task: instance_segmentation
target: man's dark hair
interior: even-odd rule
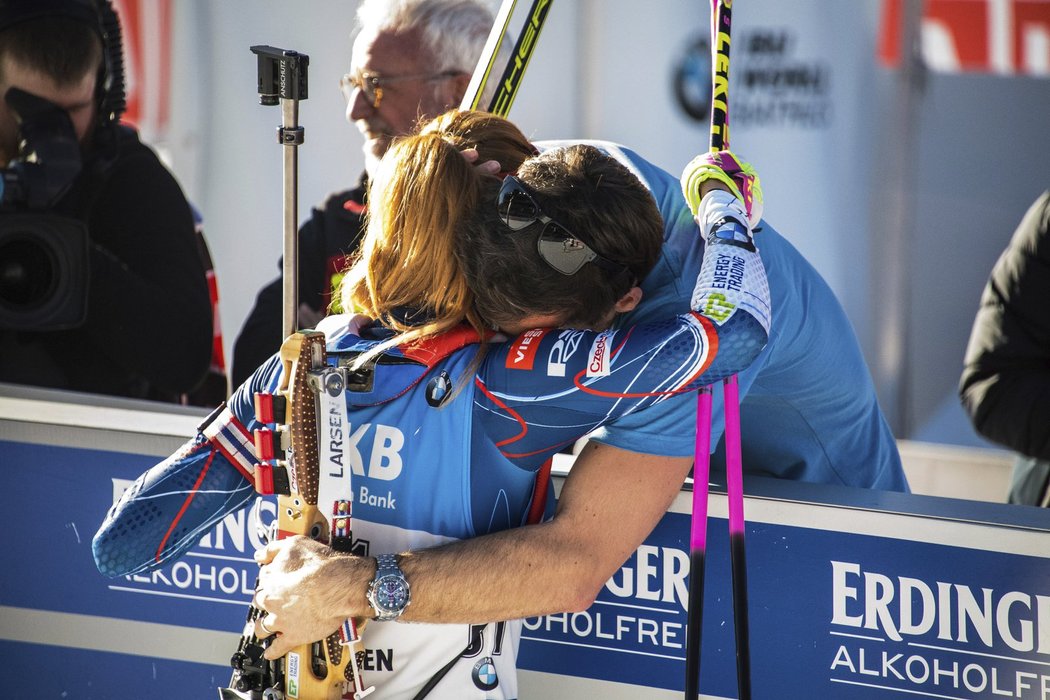
[[[576,145],[550,151],[525,161],[517,175],[532,191],[545,214],[590,245],[599,255],[627,267],[628,273],[615,273],[588,262],[575,275],[565,275],[552,268],[538,255],[537,244],[541,229],[538,224],[514,233],[500,220],[495,201],[499,186],[494,180],[484,192],[479,209],[460,237],[457,252],[476,298],[477,311],[486,322],[498,326],[516,322],[526,316],[556,314],[564,317],[564,326],[593,329],[608,317],[617,301],[648,274],[658,259],[663,238],[663,222],[652,195],[625,166],[591,145]]]
[[[98,71],[103,61],[102,41],[96,28],[81,20],[62,16],[47,16],[19,23],[0,32],[0,71],[2,71],[2,59],[6,56],[27,67],[48,75],[60,88],[78,83],[89,72]]]

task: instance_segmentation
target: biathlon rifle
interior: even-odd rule
[[[284,147],[284,327],[286,339],[280,349],[282,372],[279,388],[274,394],[260,393],[255,396],[256,418],[266,426],[255,431],[255,448],[259,461],[254,472],[256,489],[262,495],[277,495],[276,538],[303,535],[327,544],[337,551],[352,551],[352,494],[347,457],[330,440],[319,441],[317,416],[323,414],[326,430],[350,431],[343,392],[347,381],[345,369],[328,366],[324,334],[312,331],[296,332],[297,286],[297,164],[296,147],[303,142],[303,129],[297,124],[298,100],[306,98],[308,56],[267,46],[250,47],[258,56],[260,102],[265,105],[282,104],[283,120],[277,138]],[[271,662],[262,657],[267,642],[255,636],[256,621],[264,612],[250,604],[243,634],[231,661],[234,671],[229,688],[220,689],[221,700],[338,700],[364,697],[375,689],[365,687],[361,672],[360,629],[354,620],[347,620],[339,631],[323,640],[291,649],[283,658]],[[338,441],[346,450],[347,440]]]
[[[306,99],[308,56],[267,46],[253,46],[252,51],[258,55],[260,103],[267,105],[282,104],[284,123],[278,130],[278,141],[285,146],[284,171],[285,186],[283,287],[285,340],[280,350],[283,369],[281,384],[276,394],[256,394],[256,418],[267,427],[256,430],[256,490],[263,494],[278,494],[277,538],[301,534],[326,543],[338,551],[353,552],[350,472],[324,469],[323,465],[336,463],[317,451],[331,442],[318,440],[317,415],[324,415],[328,426],[333,417],[348,436],[349,426],[343,394],[348,379],[343,368],[328,367],[323,333],[295,331],[297,304],[297,218],[296,147],[303,142],[303,130],[297,123],[298,99]],[[339,631],[325,639],[293,650],[273,663],[262,657],[266,642],[255,635],[256,622],[263,612],[250,604],[243,634],[231,661],[234,671],[229,688],[220,689],[220,700],[322,700],[361,699],[375,689],[364,685],[360,668],[364,653],[360,646],[363,625],[348,619]],[[504,117],[509,112],[553,0],[534,0],[488,111]],[[504,0],[462,103],[464,109],[478,108],[517,0]],[[420,695],[425,695],[443,673],[439,673]],[[325,503],[331,505],[331,512],[322,510]],[[338,464],[351,463],[344,457]]]

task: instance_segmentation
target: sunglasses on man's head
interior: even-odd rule
[[[502,222],[513,232],[522,231],[537,223],[543,226],[537,244],[538,251],[542,259],[552,268],[564,275],[575,275],[588,261],[615,275],[628,272],[628,267],[609,260],[595,252],[590,246],[544,213],[525,184],[513,176],[506,176],[497,198],[497,209]]]

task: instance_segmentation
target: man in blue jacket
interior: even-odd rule
[[[603,586],[663,516],[693,464],[696,395],[673,397],[641,413],[622,417],[595,433],[577,459],[562,489],[554,517],[543,523],[404,554],[399,558],[405,580],[421,591],[401,618],[406,622],[463,622],[511,619],[587,609]],[[760,218],[758,191],[749,189],[750,177],[733,161],[722,165],[747,194],[749,219],[762,230],[755,239],[767,271],[773,316],[768,345],[740,376],[745,470],[784,478],[889,490],[908,491],[895,441],[882,414],[854,332],[828,285],[792,245]],[[537,326],[572,324],[595,317],[596,310],[581,302],[596,284],[612,285],[615,271],[588,268],[568,277],[553,269],[536,252],[544,227],[533,226],[513,236],[499,230],[464,242],[478,262],[469,272],[480,314],[510,334]],[[278,623],[281,636],[268,654],[322,635],[339,615],[370,616],[365,593],[377,567],[369,558],[330,557],[322,546],[300,538],[272,543],[257,556],[263,565],[259,601]],[[655,268],[616,302],[618,329],[643,315],[651,319],[686,308],[704,250],[679,180],[616,144],[593,143],[627,166],[652,193],[664,222],[664,245]],[[535,174],[527,160],[518,173],[529,176],[546,217],[585,239],[601,236],[593,220],[590,188],[569,186],[564,168]],[[556,372],[560,355],[536,357],[531,373]],[[713,436],[721,431],[720,395],[717,391]],[[683,176],[687,181],[697,177],[692,163]],[[544,151],[559,144],[537,144]]]

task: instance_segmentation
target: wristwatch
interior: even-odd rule
[[[367,600],[376,612],[375,620],[380,621],[397,620],[411,601],[410,586],[398,564],[396,554],[381,554],[376,557],[377,563],[377,571],[367,590]]]

